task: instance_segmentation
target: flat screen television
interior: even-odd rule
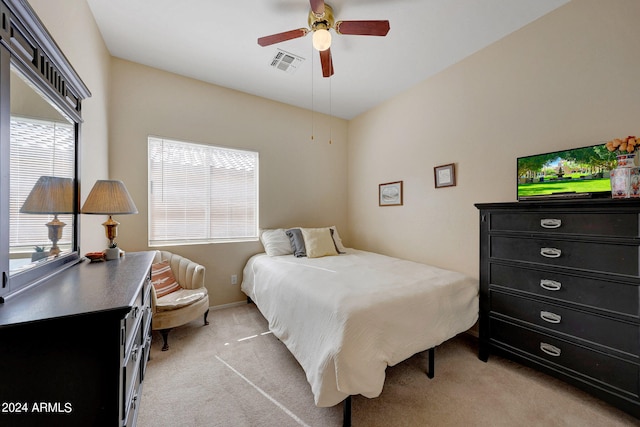
[[[567,198],[582,198],[611,197],[610,172],[616,165],[616,155],[606,149],[605,143],[595,145],[522,157],[517,157],[517,200],[537,200]]]

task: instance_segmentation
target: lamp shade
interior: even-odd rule
[[[105,214],[109,215],[124,214],[137,214],[138,211],[123,182],[118,180],[97,180],[82,207],[81,212],[85,214]]]
[[[38,214],[67,214],[74,213],[74,182],[72,178],[66,178],[50,176],[41,176],[36,183],[29,194],[20,210],[21,213]]]

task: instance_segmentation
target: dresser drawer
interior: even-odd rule
[[[144,339],[144,342],[141,349],[140,372],[140,381],[144,381],[147,367],[147,363],[149,359],[151,350],[152,337],[149,333]]]
[[[143,312],[143,317],[148,321],[150,317],[151,309],[151,288],[150,286],[145,288],[144,293],[144,302],[142,306]]]
[[[128,356],[124,361],[124,365],[122,369],[123,385],[122,395],[123,401],[124,419],[126,419],[136,392],[141,381],[141,375],[140,371],[142,358],[145,352],[138,338],[134,343]],[[141,330],[136,333],[139,338]]]
[[[584,376],[583,380],[608,385],[618,391],[623,391],[629,397],[638,398],[638,385],[640,377],[640,370],[638,365],[606,354],[567,342],[561,339],[537,332],[495,319],[491,319],[492,341],[510,346],[532,355],[534,360],[539,360],[565,368],[565,372],[575,378],[574,371]]]
[[[151,304],[151,271],[149,271],[143,283],[142,292],[143,298],[141,304],[146,305],[150,306]]]
[[[490,257],[500,259],[540,263],[550,265],[575,268],[634,276],[638,276],[639,262],[639,250],[638,245],[605,243],[606,242],[588,242],[565,240],[507,237],[501,236],[490,236]]]
[[[135,390],[128,403],[128,406],[125,411],[126,415],[123,425],[125,427],[134,427],[136,424],[141,395],[141,389],[142,385],[139,385],[137,390]]]
[[[594,308],[632,316],[635,318],[639,318],[640,286],[633,284],[628,284],[617,282],[545,271],[537,269],[530,269],[491,263],[490,268],[490,284],[502,286],[538,295],[557,299]]]
[[[621,351],[636,356],[640,350],[639,339],[640,326],[574,310],[557,305],[533,300],[499,292],[492,291],[490,295],[491,311],[558,332]]]
[[[639,219],[638,214],[632,213],[571,213],[535,212],[533,213],[492,213],[490,217],[490,231],[542,232],[549,233],[578,234],[600,236],[639,237]]]
[[[124,328],[124,344],[125,342],[123,358],[126,354],[126,351],[131,348],[134,337],[133,335],[135,330],[139,329],[140,325],[143,315],[143,308],[142,304],[143,296],[142,292],[139,292],[136,297],[134,304],[123,320]]]

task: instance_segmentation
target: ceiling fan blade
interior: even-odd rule
[[[320,54],[321,63],[322,67],[323,77],[329,77],[333,75],[334,71],[331,53],[329,48],[319,52]]]
[[[319,16],[323,14],[324,14],[325,5],[324,0],[310,0],[310,3],[311,9],[314,13],[315,14]]]
[[[257,42],[261,46],[268,46],[277,43],[301,37],[305,36],[309,30],[305,28],[300,28],[298,29],[292,30],[284,32],[262,37],[258,38]]]
[[[389,20],[360,20],[358,21],[337,21],[334,26],[337,33],[341,34],[354,35],[386,36],[390,28]]]

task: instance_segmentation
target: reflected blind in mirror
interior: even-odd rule
[[[33,247],[49,244],[45,223],[53,218],[53,215],[34,215],[18,212],[37,181],[42,176],[54,176],[66,178],[74,178],[75,152],[75,130],[72,124],[16,116],[12,116],[10,127],[11,136],[10,151],[10,244],[11,252],[33,252]],[[71,245],[72,227],[65,227],[59,245]],[[67,215],[59,215],[59,219],[66,223],[71,223],[73,219],[71,214]]]

